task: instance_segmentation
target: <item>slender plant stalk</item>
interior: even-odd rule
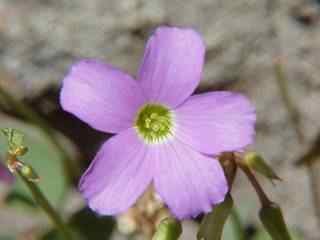
[[[288,79],[285,71],[284,64],[278,57],[274,64],[274,70],[277,83],[282,99],[282,100],[285,105],[293,125],[300,144],[303,144],[305,141],[303,132],[301,129],[300,114],[297,107],[292,99],[288,86]],[[270,19],[270,32],[273,36],[274,40],[274,56],[281,56],[282,51],[280,43],[278,40],[279,31],[275,20],[273,16],[275,10],[279,5],[281,1],[277,0],[268,0],[266,6],[266,17]],[[307,167],[308,167],[307,171],[309,176],[311,188],[310,188],[313,199],[313,204],[316,212],[316,216],[318,221],[318,226],[320,226],[320,206],[319,208],[320,200],[320,192],[318,188],[317,177],[313,167],[308,162]]]
[[[236,163],[237,156],[233,153],[225,153],[221,155],[219,159],[221,164],[222,165],[228,182],[229,190],[229,194],[231,192],[234,180],[236,176],[238,167]],[[246,240],[246,233],[241,219],[238,213],[236,208],[233,206],[230,212],[230,217],[232,224],[233,230],[235,234],[238,238],[238,240]]]
[[[5,157],[6,161],[6,166],[12,173],[16,173],[21,179],[29,189],[35,201],[45,212],[60,233],[64,240],[72,240],[72,235],[68,228],[64,223],[62,219],[56,210],[52,206],[45,196],[38,187],[37,183],[40,179],[39,176],[32,166],[18,159],[27,153],[28,149],[24,144],[24,135],[16,130],[12,129],[2,129],[2,133],[6,136],[8,143],[8,150]]]
[[[318,226],[320,226],[320,199],[319,180],[319,173],[315,166],[312,165],[312,163],[307,163],[307,167],[308,171],[310,187],[312,192],[312,199],[315,211],[315,214],[317,218],[318,222]]]
[[[304,144],[305,142],[303,131],[301,130],[300,115],[289,92],[288,81],[287,75],[286,75],[283,63],[279,60],[275,62],[275,73],[278,85],[282,99],[286,107],[291,120],[293,125],[296,132],[297,138],[300,144]],[[312,199],[315,211],[315,214],[317,218],[318,224],[320,227],[320,190],[318,185],[319,183],[318,179],[320,174],[316,170],[316,166],[314,166],[312,162],[306,162],[307,171],[309,176],[310,188],[312,195]]]
[[[28,121],[40,129],[51,142],[55,147],[58,151],[63,162],[66,175],[68,181],[71,182],[73,178],[79,175],[79,170],[75,163],[71,161],[67,153],[62,145],[57,139],[55,132],[47,122],[36,112],[28,105],[16,99],[12,96],[0,86],[0,95],[10,107],[12,109],[18,114],[25,118]]]
[[[29,180],[18,170],[17,172],[20,177],[29,189],[38,205],[43,209],[49,218],[56,227],[65,240],[72,240],[72,236],[71,232],[60,216],[57,212],[52,206],[43,194],[35,182]]]
[[[269,206],[272,202],[268,197],[261,186],[256,177],[249,167],[244,164],[241,159],[238,159],[237,162],[238,165],[246,175],[249,180],[254,188],[256,192],[263,207],[265,206]]]
[[[283,63],[282,63],[281,59],[277,59],[274,64],[274,68],[277,82],[280,93],[282,100],[285,105],[287,110],[290,117],[290,119],[298,137],[299,142],[302,143],[304,142],[304,136],[300,126],[300,115],[296,107],[291,98],[287,82],[288,82]]]

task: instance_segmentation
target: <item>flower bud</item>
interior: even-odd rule
[[[181,234],[182,232],[182,228],[181,224],[178,220],[171,218],[165,218],[165,219],[161,221],[157,228],[156,232],[152,239],[153,240],[177,240]]]
[[[261,174],[271,180],[281,180],[281,178],[277,176],[275,172],[273,170],[266,162],[261,156],[254,152],[249,152],[245,154],[244,159],[245,164],[250,168]]]
[[[17,156],[21,156],[25,155],[28,151],[28,148],[24,146],[21,146],[17,148],[14,150],[14,155]]]
[[[23,176],[29,181],[34,182],[38,182],[40,179],[36,172],[35,172],[31,166],[25,164],[21,167],[20,171]]]

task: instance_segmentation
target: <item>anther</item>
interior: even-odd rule
[[[152,123],[152,130],[156,131],[156,132],[160,129],[160,125],[158,123],[154,123],[153,125]]]
[[[151,113],[150,116],[151,119],[156,119],[158,116],[158,114],[156,113]]]
[[[163,106],[155,104],[147,104],[139,111],[136,120],[135,125],[139,135],[143,137],[148,143],[156,143],[160,142],[164,140],[172,135],[172,123],[171,114],[170,110]]]

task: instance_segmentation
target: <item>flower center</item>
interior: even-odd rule
[[[135,123],[136,128],[139,135],[143,137],[144,140],[148,143],[158,143],[166,139],[172,135],[173,125],[172,113],[169,109],[164,106],[157,104],[145,104],[140,110],[137,115]]]

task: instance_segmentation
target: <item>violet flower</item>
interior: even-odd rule
[[[168,27],[159,27],[148,41],[142,63],[136,81],[125,73],[109,65],[96,60],[83,60],[75,64],[64,80],[61,95],[61,103],[65,111],[70,112],[97,130],[117,134],[102,145],[102,147],[80,181],[80,190],[91,208],[100,214],[111,215],[123,212],[133,205],[150,184],[154,185],[156,191],[177,218],[182,219],[196,216],[200,213],[210,211],[214,205],[223,201],[228,190],[227,182],[220,164],[214,156],[225,151],[240,151],[254,140],[255,109],[244,96],[229,92],[212,92],[190,96],[200,82],[204,62],[205,46],[201,36],[191,29]]]

